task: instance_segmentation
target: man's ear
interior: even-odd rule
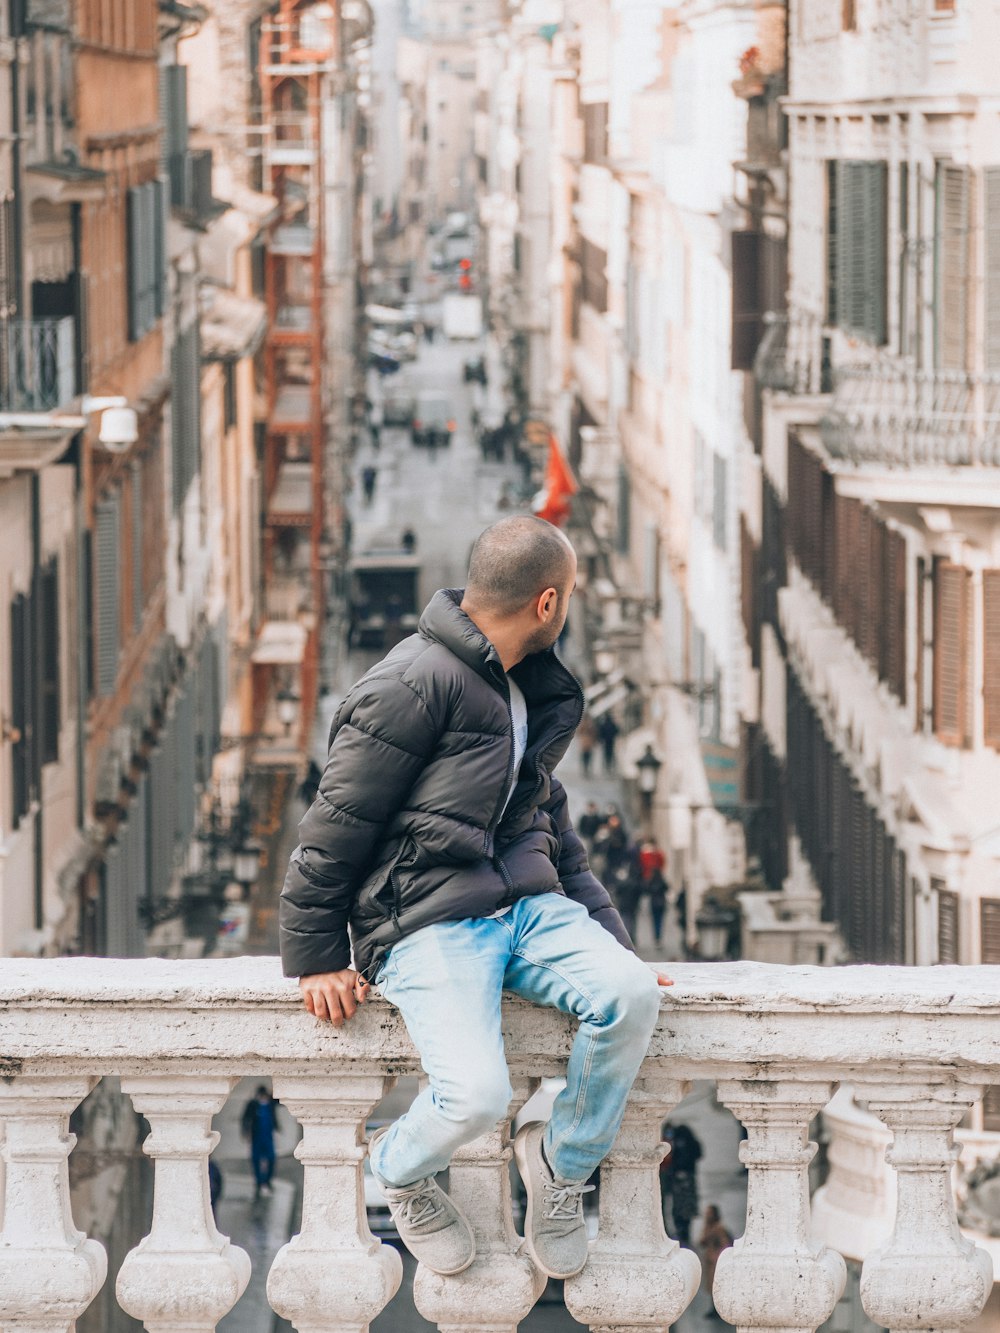
[[[558,601],[558,597],[557,590],[553,587],[549,587],[543,591],[538,600],[536,609],[539,617],[543,621],[550,617],[555,611]]]

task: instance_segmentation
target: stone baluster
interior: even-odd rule
[[[810,1122],[831,1097],[834,1086],[827,1082],[818,1083],[761,1079],[719,1082],[719,1099],[744,1123],[748,1136],[740,1148],[740,1158],[749,1170],[745,1234],[717,1260],[713,1297],[718,1312],[740,1330],[755,1330],[759,1333],[810,1333],[829,1318],[846,1285],[846,1267],[841,1255],[811,1241],[808,1169],[817,1147],[807,1139]]]
[[[122,1090],[130,1096],[135,1110],[147,1118],[151,1131],[142,1148],[155,1162],[153,1217],[150,1232],[126,1257],[117,1279],[116,1293],[120,1306],[154,1333],[213,1333],[218,1321],[235,1305],[249,1281],[251,1268],[249,1256],[217,1231],[211,1209],[207,1159],[220,1138],[211,1128],[211,1118],[221,1110],[237,1080],[224,1077],[187,1076],[173,1073],[122,1080]]]
[[[954,1144],[953,1131],[971,1105],[978,1099],[981,1089],[953,1084],[919,1088],[902,1084],[857,1086],[855,1095],[883,1120],[894,1136],[885,1158],[897,1172],[897,1208],[894,1232],[886,1244],[867,1256],[862,1270],[861,1295],[864,1310],[875,1323],[896,1333],[933,1329],[937,1333],[954,1333],[980,1314],[992,1290],[993,1272],[990,1256],[959,1233],[951,1176],[960,1149]]]
[[[303,1136],[295,1155],[305,1166],[301,1230],[277,1253],[268,1276],[267,1291],[272,1308],[302,1333],[366,1333],[370,1322],[397,1292],[403,1275],[400,1254],[375,1239],[369,1230],[364,1197],[365,1121],[393,1081],[381,1075],[359,1075],[274,1078],[274,1093],[302,1125]]]
[[[691,1301],[699,1286],[701,1269],[697,1257],[666,1235],[663,1222],[658,1169],[664,1153],[661,1137],[661,1122],[686,1092],[684,1083],[650,1076],[640,1078],[633,1087],[619,1134],[600,1171],[599,1237],[591,1244],[591,1256],[583,1272],[565,1283],[565,1302],[572,1315],[597,1333],[636,1333],[640,1330],[662,1330],[676,1321]]]
[[[414,1298],[417,1309],[443,1333],[514,1333],[540,1296],[546,1281],[526,1255],[513,1224],[509,1165],[512,1157],[509,1119],[459,1150],[452,1159],[448,1180],[448,1192],[469,1219],[476,1239],[476,1259],[465,1273],[446,1279],[418,1265],[414,1286]],[[514,1096],[507,1113],[513,1118],[538,1081],[513,1078]]]
[[[103,1247],[76,1229],[71,1216],[68,1158],[76,1139],[68,1129],[69,1115],[98,1081],[93,1078],[17,1077],[0,1083],[0,1116],[5,1122],[5,1131],[0,1131],[5,1180],[0,1239],[0,1328],[9,1333],[68,1333],[96,1295],[105,1281],[107,1261]]]

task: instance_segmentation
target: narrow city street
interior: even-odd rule
[[[398,547],[403,529],[413,530],[421,563],[420,597],[423,602],[440,586],[461,586],[470,547],[479,531],[504,513],[504,499],[520,476],[512,462],[483,462],[471,425],[472,391],[462,378],[463,363],[483,353],[482,345],[442,340],[421,344],[418,359],[374,388],[384,394],[434,389],[447,393],[457,427],[451,445],[434,451],[413,446],[408,429],[383,428],[377,450],[367,436],[353,461],[351,508],[354,551]],[[222,1137],[214,1157],[224,1176],[224,1192],[217,1210],[220,1229],[250,1253],[254,1263],[251,1285],[235,1308],[220,1324],[220,1333],[276,1333],[289,1328],[268,1306],[265,1290],[267,1270],[275,1252],[299,1226],[301,1169],[292,1154],[298,1137],[291,1116],[284,1115],[273,1195],[256,1199],[247,1146],[239,1134],[240,1115],[258,1080],[243,1079],[215,1124]],[[698,1173],[700,1200],[717,1203],[731,1232],[741,1233],[745,1208],[744,1174],[735,1155],[740,1135],[734,1118],[715,1102],[711,1085],[697,1086],[670,1119],[690,1125],[704,1147]],[[253,953],[277,953],[276,898],[285,861],[296,843],[296,826],[304,807],[294,796],[287,808],[277,859],[257,890],[250,948]],[[377,650],[352,650],[334,642],[326,676],[334,688],[322,696],[313,736],[312,757],[323,764],[331,717],[349,685],[381,655]],[[560,770],[576,818],[591,799],[601,807],[628,806],[620,777],[595,766],[585,778],[574,746]],[[415,1263],[404,1252],[404,1282],[396,1298],[372,1324],[373,1333],[413,1333],[434,1328],[415,1309],[411,1293]],[[558,1333],[581,1326],[567,1313],[558,1284],[551,1284],[521,1327],[527,1333]],[[376,1120],[398,1116],[415,1093],[415,1079],[403,1079],[375,1113]],[[703,1328],[707,1297],[703,1291],[676,1326],[681,1333]],[[680,957],[682,943],[673,911],[665,924],[663,959]],[[644,958],[656,959],[649,913],[640,916],[637,943]],[[571,612],[567,658],[579,652],[583,634]],[[365,501],[361,477],[366,467],[378,468],[372,502]]]

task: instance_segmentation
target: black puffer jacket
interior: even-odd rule
[[[589,869],[586,854],[568,816],[565,790],[551,772],[564,755],[582,714],[582,695],[577,681],[550,650],[529,656],[511,670],[528,705],[528,741],[517,787],[500,817],[512,777],[513,739],[507,681],[496,650],[460,608],[461,591],[443,590],[436,594],[422,615],[418,633],[403,641],[354,686],[338,710],[331,731],[329,759],[315,800],[299,825],[300,845],[292,855],[280,902],[280,940],[284,974],[294,976],[339,970],[350,965],[349,923],[357,969],[370,977],[393,942],[432,922],[485,916],[523,896],[562,891],[579,902],[628,948],[632,945],[605,890]]]

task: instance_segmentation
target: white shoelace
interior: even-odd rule
[[[434,1190],[422,1189],[405,1198],[401,1203],[399,1211],[399,1220],[413,1231],[417,1231],[438,1219],[444,1212]]]
[[[594,1190],[594,1186],[583,1184],[573,1184],[562,1186],[545,1183],[544,1188],[545,1205],[544,1216],[545,1220],[575,1222],[582,1219],[582,1196]]]

